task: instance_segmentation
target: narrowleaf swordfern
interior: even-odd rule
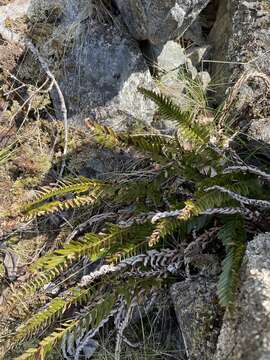
[[[139,175],[127,174],[112,176],[109,180],[80,178],[67,178],[52,186],[41,188],[34,200],[22,207],[21,212],[26,219],[82,208],[99,206],[108,203],[120,209],[113,224],[106,224],[98,233],[85,231],[79,236],[66,241],[61,247],[41,257],[31,267],[33,279],[14,293],[9,301],[11,306],[18,304],[23,298],[42,290],[47,283],[71,283],[71,287],[61,292],[42,309],[24,322],[15,332],[9,347],[11,351],[27,341],[38,338],[39,342],[16,359],[45,359],[57,346],[62,348],[64,359],[78,359],[84,354],[87,359],[86,346],[105,325],[113,321],[119,334],[123,332],[125,322],[119,322],[119,315],[122,311],[128,316],[128,308],[158,293],[161,286],[165,286],[171,277],[184,267],[185,259],[178,249],[200,239],[210,228],[213,237],[221,242],[226,253],[223,263],[217,290],[220,304],[226,307],[232,307],[238,283],[238,276],[249,231],[249,224],[260,219],[261,214],[270,208],[270,204],[263,189],[268,186],[270,175],[259,169],[244,165],[228,144],[227,137],[216,130],[217,118],[203,107],[195,112],[192,107],[183,110],[166,96],[149,90],[139,89],[142,94],[156,103],[160,117],[174,122],[176,130],[174,136],[152,133],[133,134],[118,132],[91,119],[86,122],[95,137],[103,146],[117,148],[132,147],[152,161],[152,168],[142,169]],[[95,271],[84,276],[81,266],[97,263]],[[118,336],[115,359],[119,359],[120,337]],[[209,121],[199,121],[206,113],[210,117]],[[191,145],[187,149],[182,142],[182,138]]]

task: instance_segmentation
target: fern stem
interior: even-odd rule
[[[261,208],[268,209],[270,208],[270,202],[265,200],[253,199],[248,198],[241,195],[223,187],[216,185],[203,190],[206,192],[215,191],[217,190],[228,195],[235,200],[241,203],[246,205],[253,206]]]
[[[267,180],[270,180],[270,174],[267,173],[263,171],[258,168],[251,166],[233,166],[226,168],[223,172],[223,174],[227,174],[235,172],[249,172],[249,173],[257,175]]]

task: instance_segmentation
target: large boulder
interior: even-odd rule
[[[210,279],[211,278],[201,276],[193,280],[180,282],[173,285],[171,289],[171,296],[173,301],[176,314],[184,342],[187,358],[190,360],[212,360],[216,349],[216,345],[219,332],[219,326],[222,313],[218,304],[216,292],[216,278]]]
[[[144,58],[136,41],[132,39],[124,25],[111,20],[109,15],[86,0],[73,1],[57,0],[16,0],[1,8],[0,17],[0,34],[11,42],[22,42],[25,29],[35,45],[55,76],[63,93],[67,107],[69,120],[79,124],[86,117],[93,114],[100,120],[107,119],[107,124],[118,129],[125,129],[131,126],[150,126],[155,110],[154,104],[138,93],[137,87],[155,88],[154,82]],[[34,73],[33,66],[34,62],[29,52],[20,68],[20,75],[27,81],[32,81],[35,75],[40,76],[40,72]],[[52,96],[57,116],[61,118],[61,109],[57,93],[53,91]],[[18,19],[25,27],[17,28]]]
[[[220,84],[220,95],[222,95],[228,86],[228,82],[232,84],[239,79],[243,71],[260,71],[270,76],[270,59],[269,55],[270,47],[270,0],[262,1],[231,0],[225,1],[220,0],[216,21],[210,33],[209,37],[213,50],[212,56],[214,61],[212,68],[214,74],[216,85]]]
[[[248,133],[249,135],[252,139],[256,139],[257,141],[261,141],[269,145],[270,145],[270,117],[267,118],[257,119],[252,120],[250,124]]]
[[[19,37],[16,31],[13,31],[12,26],[16,21],[16,20],[21,18],[25,16],[31,4],[31,0],[15,0],[11,1],[7,1],[2,4],[0,3],[0,34],[2,38],[11,42],[18,43]]]
[[[234,312],[226,312],[220,336],[219,337],[218,346],[215,360],[241,360],[266,360],[270,359],[270,234],[261,234],[248,244],[245,259],[242,267],[241,274],[240,290],[236,300]]]
[[[119,129],[124,125],[131,125],[135,123],[137,119],[150,126],[154,114],[155,108],[152,102],[145,100],[143,96],[139,94],[137,88],[140,86],[148,88],[154,88],[154,83],[151,77],[150,72],[136,42],[112,25],[102,24],[94,20],[89,20],[85,29],[80,36],[80,40],[75,40],[78,46],[74,46],[64,58],[59,68],[58,77],[59,83],[65,97],[70,117],[74,120],[79,120],[82,118],[94,113],[98,120],[107,120],[107,124]]]
[[[40,1],[34,0],[28,14],[31,20],[39,23],[41,28],[47,13],[51,14],[51,7],[54,7],[57,18],[57,26],[53,31],[49,28],[49,36],[39,41],[39,48],[42,53],[54,67],[54,72],[64,95],[68,111],[69,118],[77,123],[93,113],[100,121],[106,119],[108,125],[121,130],[134,124],[138,121],[149,126],[153,117],[155,108],[152,102],[144,98],[137,90],[138,86],[153,88],[154,84],[147,65],[136,41],[131,38],[124,26],[111,20],[106,14],[102,14],[102,9],[94,8],[89,1],[70,1],[54,0],[54,5],[49,1]],[[56,109],[60,110],[56,93],[54,97]]]
[[[162,44],[184,33],[194,21],[209,2],[211,0],[115,0],[115,1],[130,32],[135,39],[140,40],[147,40],[154,44]]]

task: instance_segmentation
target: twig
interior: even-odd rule
[[[63,119],[64,129],[64,142],[63,159],[61,168],[59,176],[62,177],[66,164],[66,158],[68,150],[68,126],[67,109],[65,101],[64,96],[58,83],[56,80],[55,76],[53,74],[50,70],[48,65],[44,58],[42,58],[42,57],[38,50],[33,44],[30,40],[25,38],[23,41],[26,46],[38,60],[42,68],[50,79],[52,80],[54,86],[55,86],[60,102],[60,106]]]

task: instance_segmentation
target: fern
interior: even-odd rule
[[[61,326],[57,328],[48,336],[42,340],[36,348],[31,348],[27,350],[21,355],[15,358],[15,360],[34,360],[38,358],[42,360],[46,358],[47,354],[51,353],[55,347],[59,344],[65,335],[70,332],[75,328],[77,327],[79,322],[76,320],[69,320],[61,325]]]
[[[162,94],[157,94],[156,92],[142,88],[139,88],[139,91],[148,98],[155,102],[158,106],[160,114],[163,118],[170,120],[175,121],[181,131],[184,138],[189,141],[195,144],[200,145],[204,145],[208,142],[210,135],[210,130],[208,126],[202,125],[194,121],[192,112],[188,111],[183,111],[178,105],[174,104],[172,100],[168,97]]]
[[[52,186],[45,186],[40,189],[37,193],[36,200],[37,203],[44,202],[44,201],[56,196],[61,196],[65,195],[69,193],[76,194],[82,193],[88,191],[90,187],[95,187],[97,184],[89,179],[88,178],[80,177],[73,179],[75,178],[68,177],[68,178],[61,180],[59,180],[57,184]],[[31,205],[32,206],[36,205],[34,201]]]
[[[63,340],[74,332],[75,336],[82,337],[83,333],[87,333],[91,328],[94,330],[101,328],[103,320],[110,314],[118,298],[123,296],[126,302],[130,303],[132,297],[137,294],[143,289],[144,293],[149,292],[156,288],[160,288],[161,280],[157,279],[129,279],[126,285],[119,284],[115,285],[106,295],[104,299],[98,301],[92,309],[83,311],[83,315],[77,319],[64,322],[62,325],[42,340],[40,342],[36,348],[31,348],[27,350],[20,356],[15,359],[20,360],[33,360],[38,358],[42,360]],[[37,315],[33,318],[24,326],[19,328],[15,336],[15,343],[24,339],[29,338],[49,324],[70,307],[71,302],[78,301],[82,304],[90,295],[90,290],[76,290],[80,295],[74,296],[64,305],[61,300],[55,299],[43,313]],[[72,289],[69,291],[73,292],[76,291]]]
[[[176,152],[177,144],[174,137],[168,135],[154,134],[134,134],[134,135],[123,132],[116,132],[112,129],[106,126],[93,121],[88,120],[87,123],[88,127],[91,129],[93,134],[98,141],[109,148],[119,146],[133,146],[138,150],[142,152],[147,153],[153,158],[157,160],[162,160],[163,157],[165,161],[169,157],[173,157]],[[163,151],[166,150],[166,153]]]
[[[116,224],[98,223],[97,227],[91,227],[91,233],[84,225],[70,240],[68,231],[66,241],[62,238],[58,249],[41,256],[29,269],[34,273],[30,281],[21,287],[11,296],[10,305],[18,304],[25,297],[36,293],[54,279],[62,284],[68,284],[69,289],[54,299],[18,327],[12,339],[14,346],[36,337],[42,338],[36,348],[28,349],[18,360],[44,358],[62,343],[69,342],[70,347],[77,347],[72,342],[72,336],[82,338],[100,330],[109,319],[116,314],[119,301],[131,302],[134,296],[143,297],[143,293],[149,294],[164,283],[157,278],[166,273],[167,266],[172,258],[172,267],[180,264],[185,260],[175,253],[170,259],[170,251],[177,244],[184,248],[190,241],[195,242],[206,234],[213,234],[210,230],[214,228],[226,251],[218,284],[218,295],[220,303],[229,308],[233,306],[241,263],[245,251],[247,222],[251,222],[256,201],[252,203],[237,201],[237,196],[231,197],[228,190],[237,195],[259,199],[267,197],[265,189],[269,190],[268,175],[258,169],[245,167],[234,166],[235,152],[229,148],[225,151],[223,143],[219,144],[220,136],[215,131],[215,125],[201,124],[199,116],[210,116],[206,97],[199,84],[187,80],[186,93],[192,105],[184,111],[165,95],[144,89],[139,91],[158,105],[159,114],[164,118],[176,122],[175,136],[167,136],[156,133],[131,134],[117,131],[93,121],[86,122],[94,136],[101,145],[120,149],[132,147],[144,156],[146,166],[134,172],[113,173],[108,181],[83,178],[67,178],[54,185],[41,188],[34,200],[21,208],[21,215],[32,218],[87,206],[91,209],[91,217],[116,211],[112,219]],[[74,267],[78,268],[82,260],[105,264],[89,276],[91,287],[87,288],[81,277],[81,268],[74,277]],[[165,245],[171,248],[164,258],[155,250],[146,251],[151,247],[160,248]],[[82,219],[81,212],[72,211],[72,223],[80,226]],[[220,254],[220,246],[213,243],[213,254]],[[191,144],[189,150],[183,145],[185,141]],[[84,217],[83,224],[90,226]],[[163,264],[163,268],[158,268],[157,263]],[[216,142],[212,142],[212,134],[216,138]],[[68,217],[71,212],[67,211],[64,216]],[[90,210],[86,207],[84,215]]]
[[[35,200],[22,207],[20,211],[25,217],[30,218],[46,215],[65,210],[67,210],[94,203],[104,194],[108,195],[111,188],[111,184],[95,180],[91,180],[83,178],[73,179],[69,178],[60,182],[56,185],[51,187],[43,187],[41,191],[38,194]],[[76,195],[74,198],[61,200],[52,200],[49,202],[45,201],[60,196],[65,196],[69,194]],[[77,195],[82,193],[83,195]],[[88,192],[88,194],[83,194]]]
[[[41,272],[30,281],[25,284],[22,285],[12,293],[7,302],[11,306],[15,304],[16,303],[22,303],[24,299],[24,298],[29,297],[34,294],[40,289],[50,282],[55,278],[60,275],[63,270],[63,268],[57,267],[54,268],[47,271],[43,271]]]
[[[233,305],[235,295],[238,284],[239,276],[239,272],[245,251],[246,232],[245,231],[244,222],[242,218],[238,216],[233,217],[235,218],[230,218],[226,219],[223,228],[218,232],[218,237],[223,243],[226,249],[227,254],[222,264],[222,272],[219,279],[218,286],[218,294],[220,302],[223,306],[230,307]]]
[[[150,247],[157,245],[161,239],[165,239],[169,238],[174,235],[179,241],[183,241],[192,231],[199,231],[206,226],[209,216],[196,216],[188,218],[187,220],[174,217],[175,218],[165,218],[159,221],[150,237],[149,236],[148,242]]]
[[[91,293],[90,289],[81,289],[71,288],[64,293],[60,298],[60,296],[52,300],[44,310],[42,310],[31,318],[17,329],[12,340],[12,346],[14,347],[23,342],[37,336],[41,331],[48,327],[59,318],[72,306],[85,303],[85,302],[89,297]]]
[[[86,233],[83,239],[71,242],[60,249],[39,259],[36,263],[34,267],[35,270],[42,270],[48,271],[60,268],[63,270],[70,266],[75,262],[77,262],[84,256],[88,256],[91,261],[95,261],[102,256],[107,256],[112,259],[120,258],[134,252],[138,245],[144,240],[151,230],[151,225],[136,225],[136,224],[129,227],[123,228],[112,224],[107,230],[107,233],[102,235],[98,235],[94,233]]]

